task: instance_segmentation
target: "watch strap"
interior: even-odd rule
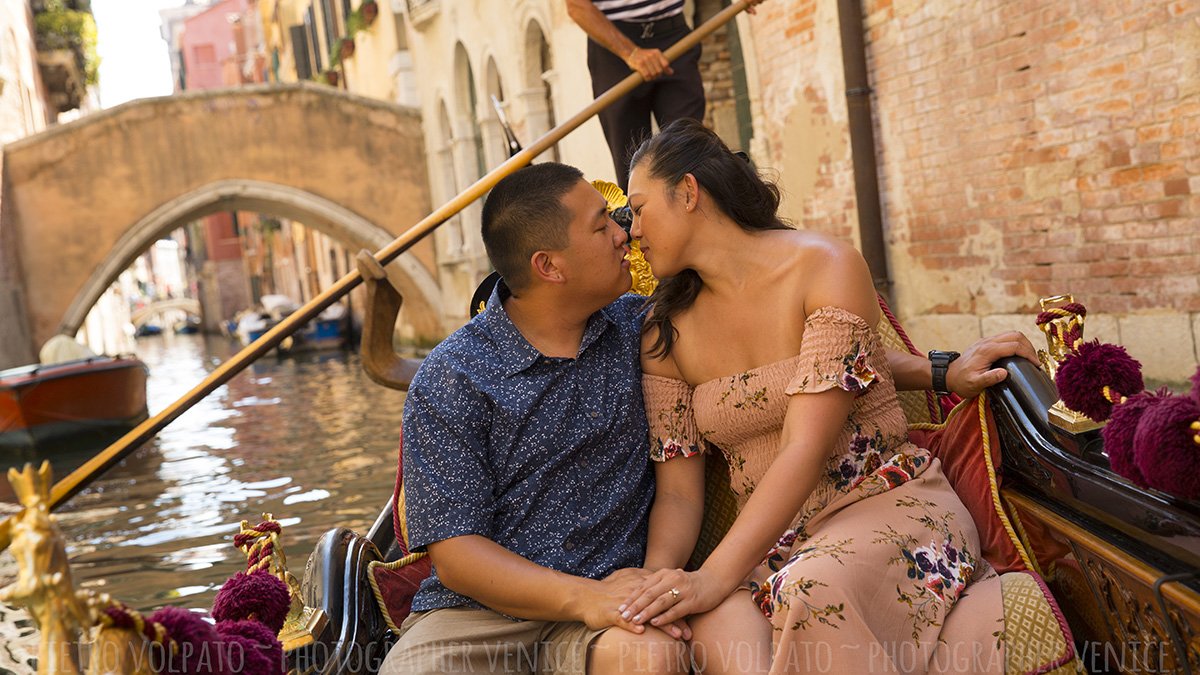
[[[950,351],[945,351],[933,350],[928,353],[928,357],[931,363],[932,383],[932,390],[941,395],[949,394],[946,378],[950,364],[959,357],[959,353]]]

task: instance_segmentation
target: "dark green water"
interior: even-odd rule
[[[148,611],[169,604],[208,609],[221,582],[245,568],[245,555],[231,544],[242,520],[258,523],[263,513],[271,513],[284,525],[283,542],[290,570],[299,578],[316,539],[328,529],[342,525],[365,533],[393,491],[403,394],[371,383],[362,372],[357,354],[341,351],[280,359],[266,356],[169,425],[161,434],[56,512],[67,541],[76,587],[101,590],[139,610]],[[166,335],[138,340],[138,353],[150,368],[148,395],[151,414],[160,411],[195,385],[236,350],[224,338]],[[24,613],[0,607],[0,644],[32,639]],[[48,453],[59,479],[98,449],[76,449],[62,457]],[[7,553],[0,557],[0,587],[11,580],[13,559]],[[0,673],[13,668],[11,653],[14,643],[0,650]]]

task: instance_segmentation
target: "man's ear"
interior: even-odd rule
[[[531,267],[534,278],[547,283],[562,283],[566,281],[561,264],[561,260],[555,251],[536,251],[531,258]]]

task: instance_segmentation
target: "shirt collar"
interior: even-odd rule
[[[484,327],[498,344],[506,376],[510,377],[527,369],[545,356],[529,343],[512,322],[503,305],[503,300],[511,296],[511,291],[502,278],[497,283],[486,303],[486,307],[482,318]],[[608,306],[590,316],[581,342],[579,355],[589,348],[607,329],[609,325],[616,323],[609,311]]]

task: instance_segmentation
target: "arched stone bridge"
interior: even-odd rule
[[[341,240],[348,248],[378,250],[431,211],[420,119],[416,110],[347,94],[329,87],[304,83],[194,92],[131,102],[4,146],[0,186],[0,355],[0,368],[32,361],[38,346],[56,333],[74,334],[107,286],[157,239],[192,220],[216,212],[236,210],[259,211],[294,219]],[[426,240],[389,266],[389,276],[405,297],[404,318],[420,337],[441,338],[445,329],[431,241]]]
[[[183,298],[156,301],[136,310],[131,313],[130,319],[135,327],[139,327],[155,316],[173,310],[182,311],[192,316],[199,317],[201,312],[200,304],[198,300]]]

